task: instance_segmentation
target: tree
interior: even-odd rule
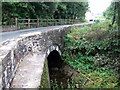
[[[108,19],[112,20],[112,26],[113,24],[117,24],[117,25],[119,32],[119,36],[120,34],[120,0],[119,2],[115,2],[111,3],[111,4],[108,8],[104,13],[104,16]]]
[[[112,20],[112,18],[114,15],[114,11],[115,7],[114,9],[115,5],[116,4],[112,3],[111,4],[103,14],[106,18],[107,19]]]
[[[117,11],[117,15],[118,13],[117,18],[117,22],[119,33],[120,36],[120,2],[118,2],[116,3]]]
[[[59,3],[57,10],[55,13],[54,17],[60,19],[58,18],[69,19],[79,19],[83,20],[85,18],[85,14],[88,9],[88,3],[86,2],[63,2],[65,3],[61,2],[63,3]]]
[[[114,24],[115,20],[117,25],[118,31],[119,36],[120,34],[120,2],[114,2],[114,9],[113,22],[112,24]]]
[[[53,18],[58,19],[79,19],[83,20],[85,16],[85,12],[87,11],[88,7],[88,3],[86,2],[2,2],[2,9],[3,7],[2,12],[3,10],[2,15],[2,20],[3,24],[9,25],[12,24],[12,20],[10,19],[20,18],[25,19],[23,18],[39,19],[55,19]]]

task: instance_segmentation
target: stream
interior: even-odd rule
[[[68,87],[68,83],[72,82],[71,81],[71,75],[70,77],[67,73],[66,75],[64,68],[66,65],[62,59],[61,58],[57,51],[54,51],[51,53],[50,54],[47,59],[48,59],[48,63],[49,73],[50,80],[51,88],[67,88]]]

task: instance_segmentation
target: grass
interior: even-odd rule
[[[45,60],[45,62],[42,76],[41,81],[40,87],[38,88],[50,88],[49,73],[48,71],[47,60]]]

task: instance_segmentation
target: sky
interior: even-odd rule
[[[90,11],[95,14],[101,13],[106,10],[109,5],[110,5],[112,0],[89,0],[89,3]]]

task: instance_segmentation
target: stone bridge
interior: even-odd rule
[[[63,46],[64,48],[64,39],[65,35],[69,32],[72,27],[78,27],[89,26],[92,24],[88,23],[83,23],[85,24],[78,24],[70,25],[63,27],[62,27],[55,29],[49,29],[45,31],[35,32],[22,35],[18,36],[20,37],[15,38],[5,41],[0,44],[0,66],[2,69],[2,71],[0,71],[0,77],[1,75],[2,79],[0,79],[0,84],[2,88],[37,88],[40,86],[41,80],[42,75],[44,66],[44,62],[48,56],[52,51],[57,51],[61,56],[62,51]]]

